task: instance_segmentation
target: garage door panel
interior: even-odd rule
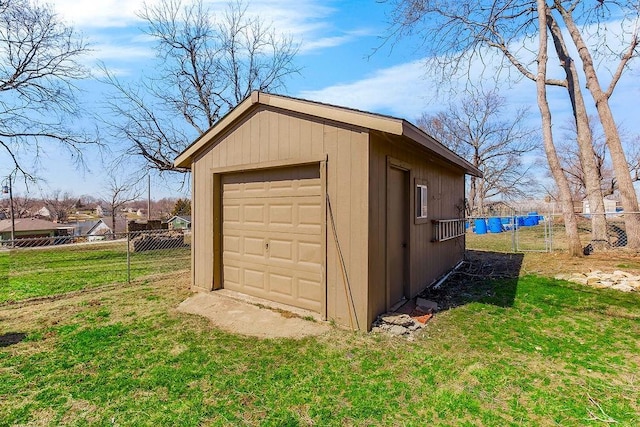
[[[322,200],[319,167],[315,165],[298,169],[288,169],[223,176],[223,259],[224,287],[256,296],[320,312],[324,287],[322,283]]]
[[[246,267],[241,269],[242,273],[241,278],[242,276],[244,286],[264,290],[265,288],[265,271]]]
[[[241,207],[242,217],[242,221],[246,224],[257,224],[261,225],[265,223],[266,217],[266,210],[264,204],[246,204]]]
[[[314,304],[319,302],[319,298],[321,295],[321,284],[317,281],[313,281],[300,278],[298,281],[298,298],[303,299],[309,302],[309,304]]]
[[[298,215],[298,225],[308,225],[319,226],[321,220],[322,210],[320,204],[315,201],[312,203],[306,202],[301,202],[297,203]]]
[[[241,238],[238,236],[229,235],[225,235],[224,238],[223,244],[225,252],[234,253],[238,254],[239,252],[240,254],[240,242]]]
[[[234,224],[238,224],[240,221],[240,206],[236,205],[237,206],[229,205],[225,205],[223,211],[223,215],[225,219],[225,223],[228,225]]]
[[[312,265],[319,266],[322,260],[322,246],[320,242],[310,242],[300,241],[297,248],[298,250],[298,257],[297,261],[300,263]]]
[[[297,270],[293,272],[289,269],[283,268],[271,267],[269,278],[270,282],[275,277],[275,281],[282,286],[283,282],[282,277],[290,277],[292,286],[288,295],[278,294],[279,300],[277,301],[316,311],[320,311],[320,302],[322,298],[322,293],[323,287],[321,281],[321,276],[320,272],[306,272]],[[280,287],[280,292],[284,289]]]
[[[268,253],[269,259],[277,260],[288,261],[294,260],[295,254],[295,243],[290,240],[270,239],[269,244]]]
[[[243,237],[243,251],[240,253],[245,256],[253,256],[264,257],[265,251],[265,246],[264,239],[259,237],[256,238],[252,237]]]
[[[226,264],[224,267],[225,285],[233,285],[240,286],[240,268],[232,265]]]
[[[225,197],[229,198],[230,199],[237,197],[242,192],[243,186],[242,184],[238,183],[234,183],[226,182],[225,185],[224,189],[225,193]]]
[[[294,297],[294,278],[289,275],[283,275],[271,273],[269,276],[269,291],[279,294],[286,297]]]
[[[294,224],[294,206],[290,203],[282,203],[278,204],[276,203],[271,203],[268,208],[269,216],[269,225],[281,225],[290,226]]]

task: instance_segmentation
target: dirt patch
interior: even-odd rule
[[[490,279],[501,279],[500,284],[502,288],[499,293],[500,297],[495,303],[505,307],[513,304],[517,287],[518,278],[521,272],[525,256],[520,253],[507,253],[476,251],[467,251],[465,260],[460,267],[450,274],[440,286],[427,288],[419,297],[435,301],[439,304],[437,311],[442,311],[468,303],[494,297],[498,294],[495,283]]]
[[[617,270],[621,270],[636,274],[640,274],[640,253],[619,249],[596,252],[588,256],[580,257],[572,257],[563,252],[543,253],[526,253],[523,260],[522,269],[519,275],[531,274],[535,274],[547,277],[553,277],[558,274],[583,273],[592,270],[598,270],[610,272]],[[478,252],[482,253],[482,251],[468,251],[471,252]]]
[[[64,324],[73,319],[77,321],[95,322],[98,317],[114,322],[128,322],[132,317],[148,316],[167,311],[167,301],[170,307],[175,307],[190,294],[189,285],[189,275],[182,272],[163,276],[164,278],[147,283],[136,282],[129,285],[110,285],[62,294],[47,298],[38,298],[0,305],[0,334],[15,333],[24,333],[28,336],[31,332],[46,330],[44,338],[52,338],[53,332],[47,330],[59,324]]]
[[[299,338],[320,335],[329,331],[331,326],[323,322],[318,322],[297,317],[288,312],[283,316],[280,310],[273,310],[223,296],[215,291],[208,293],[199,293],[190,297],[178,306],[178,311],[203,316],[211,320],[213,324],[228,332],[263,338]]]

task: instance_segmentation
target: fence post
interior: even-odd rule
[[[130,266],[130,234],[131,233],[127,232],[127,251],[126,249],[127,257],[127,282],[129,285],[131,281]]]
[[[512,227],[511,232],[512,248],[512,252],[516,253],[516,239],[517,217],[514,212],[512,219]]]

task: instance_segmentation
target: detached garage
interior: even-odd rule
[[[184,151],[175,161],[176,166],[192,169],[192,282],[194,290],[209,291],[223,288],[313,311],[322,317],[353,328],[368,330],[375,317],[404,299],[413,297],[456,265],[464,256],[464,174],[481,175],[480,171],[407,121],[391,117],[276,95],[254,92]]]

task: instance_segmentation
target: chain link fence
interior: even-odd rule
[[[466,224],[466,247],[469,249],[488,250],[504,252],[547,252],[567,250],[568,247],[564,219],[562,214],[552,213],[540,214],[536,211],[527,213],[504,216],[489,216],[468,218]],[[593,250],[593,245],[598,245],[598,249],[610,249],[625,248],[628,242],[625,221],[625,215],[629,215],[622,212],[613,212],[600,215],[604,216],[606,237],[594,243],[592,233],[593,225],[597,217],[592,214],[577,214],[578,232],[586,254]],[[640,213],[630,213],[634,215],[640,215]]]
[[[138,280],[144,280],[163,274],[190,270],[191,230],[149,230],[117,234],[107,234],[99,236],[65,236],[24,238],[13,240],[0,240],[0,283],[7,284],[14,294],[0,295],[0,301],[45,295],[49,293],[83,289],[106,284],[127,283]]]

